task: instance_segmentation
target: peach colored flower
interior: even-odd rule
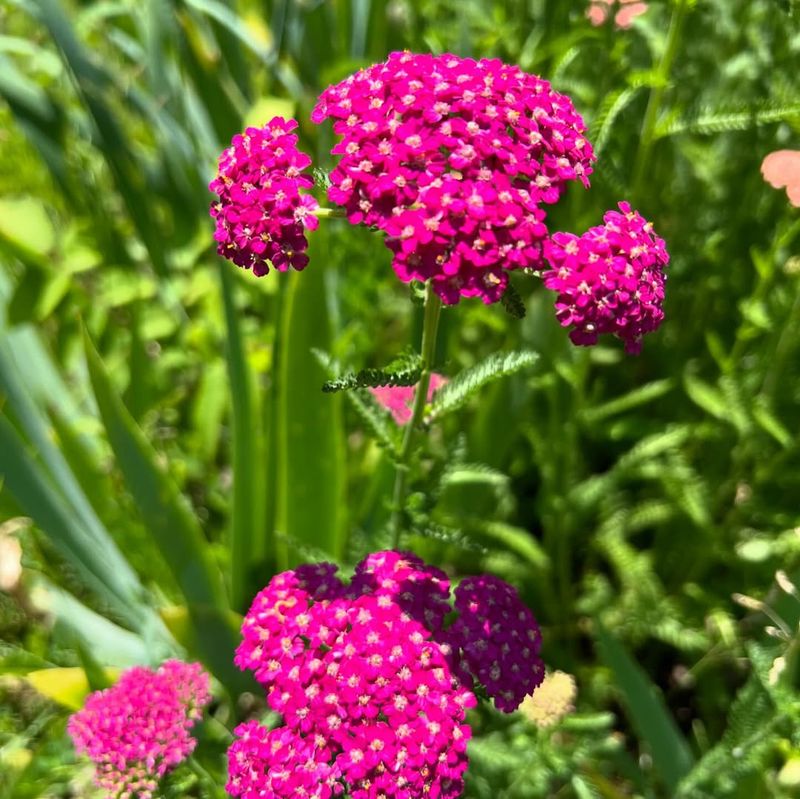
[[[768,154],[764,159],[761,166],[761,171],[765,180],[776,189],[785,188],[790,203],[796,207],[800,207],[800,151],[792,150],[780,150]]]
[[[609,19],[616,5],[617,9],[614,18],[616,26],[621,29],[627,29],[631,27],[634,20],[648,9],[648,4],[639,0],[592,0],[586,12],[587,17],[592,25],[597,26],[604,24]]]

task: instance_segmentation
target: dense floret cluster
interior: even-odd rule
[[[193,751],[196,742],[189,732],[210,700],[208,675],[197,665],[172,660],[166,662],[156,671],[143,667],[135,667],[125,671],[113,687],[90,694],[83,708],[69,719],[68,730],[78,752],[88,755],[96,767],[95,783],[111,798],[118,799],[134,796],[144,799],[151,799],[158,786],[158,780]]]
[[[446,622],[451,610],[448,576],[409,553],[388,551],[371,554],[357,565],[352,581],[346,585],[337,578],[332,565],[305,566],[276,576],[256,598],[242,625],[243,640],[235,656],[238,666],[252,670],[266,690],[269,706],[283,717],[284,726],[271,731],[252,721],[239,726],[229,754],[229,794],[246,799],[303,797],[322,799],[345,792],[354,799],[413,799],[424,796],[454,799],[462,793],[470,732],[465,713],[476,701],[465,667],[459,663]],[[492,626],[498,610],[489,602],[471,610],[469,629],[478,632],[476,620],[485,606],[490,615],[480,635],[488,635],[492,648],[504,644]],[[530,693],[540,679],[541,663],[531,656],[526,693]],[[526,681],[510,661],[502,661],[517,685]],[[501,697],[504,709],[511,709],[511,697]],[[522,629],[521,616],[511,625],[514,631]]]
[[[455,607],[459,614],[451,630],[452,641],[460,650],[462,662],[475,679],[484,686],[486,692],[493,700],[498,709],[507,712],[515,710],[526,696],[540,684],[544,676],[544,668],[539,656],[541,637],[537,623],[531,611],[521,602],[515,589],[499,578],[488,575],[464,579],[455,590]]]
[[[556,233],[546,245],[545,252],[550,268],[542,274],[545,286],[559,294],[555,303],[557,317],[563,327],[571,327],[570,338],[578,345],[594,345],[601,334],[614,334],[625,342],[626,352],[636,353],[640,352],[642,335],[656,329],[663,319],[665,272],[669,260],[664,241],[654,234],[652,225],[626,203],[619,203],[620,212],[610,211],[604,215],[604,225],[592,228],[579,237],[570,233]]]
[[[506,289],[509,270],[539,266],[546,233],[544,205],[558,201],[568,181],[578,179],[587,186],[594,154],[585,136],[585,126],[569,98],[554,91],[547,81],[496,60],[469,60],[446,54],[438,56],[398,53],[324,90],[311,117],[316,122],[332,117],[334,130],[342,138],[332,151],[341,158],[331,174],[330,200],[345,208],[349,221],[377,228],[386,234],[386,244],[394,254],[393,267],[401,280],[432,280],[436,293],[447,303],[456,303],[462,297],[479,296],[487,303],[498,301]]]
[[[297,136],[291,133],[297,126],[297,121],[275,117],[262,128],[249,127],[243,134],[234,135],[232,145],[220,155],[217,175],[208,188],[220,198],[211,206],[211,214],[216,220],[215,238],[218,253],[259,276],[267,274],[270,265],[282,272],[291,267],[301,271],[308,263],[305,228],[315,229],[319,222],[314,213],[319,205],[312,196],[301,191],[313,186],[313,181],[301,173],[311,162],[311,158],[297,149]]]

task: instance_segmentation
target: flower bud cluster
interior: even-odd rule
[[[155,795],[159,779],[193,752],[196,741],[190,734],[191,728],[202,715],[202,710],[210,701],[209,678],[199,665],[170,660],[154,671],[144,667],[135,667],[125,671],[114,686],[91,694],[82,709],[70,717],[68,730],[78,752],[88,755],[96,767],[95,783],[114,799],[125,799],[132,796],[149,799]]]
[[[283,717],[284,725],[270,731],[253,720],[239,726],[229,754],[229,794],[246,799],[323,798],[346,793],[354,799],[414,799],[425,796],[453,799],[461,795],[470,733],[465,711],[477,703],[466,665],[460,663],[461,651],[467,659],[469,630],[484,637],[491,655],[503,649],[506,631],[499,632],[492,620],[509,607],[517,613],[512,630],[524,636],[531,652],[538,651],[539,632],[532,615],[523,619],[509,597],[517,594],[507,584],[499,608],[488,598],[471,611],[469,626],[454,635],[447,623],[451,612],[449,580],[444,573],[411,554],[388,551],[371,554],[358,564],[349,585],[339,581],[331,564],[307,566],[277,575],[256,597],[244,621],[236,661],[240,668],[250,669],[266,690],[268,705]],[[515,692],[525,681],[519,659],[500,657],[498,685],[512,679]],[[540,682],[541,663],[531,655],[528,693]],[[494,690],[504,709],[512,709],[512,698]],[[476,620],[484,607],[490,612],[487,622],[480,630]],[[470,594],[481,598],[483,582]],[[472,669],[476,676],[492,668]]]

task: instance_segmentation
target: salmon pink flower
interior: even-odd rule
[[[796,207],[800,207],[800,151],[786,150],[780,150],[769,154],[764,159],[761,166],[761,171],[765,180],[776,189],[785,188],[790,203]]]

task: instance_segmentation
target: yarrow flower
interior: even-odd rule
[[[124,799],[134,796],[144,799],[153,797],[161,777],[191,754],[197,741],[189,735],[192,727],[201,717],[203,709],[210,701],[209,678],[199,665],[173,660],[166,662],[155,671],[144,667],[135,667],[125,671],[115,686],[90,694],[83,709],[71,716],[67,728],[78,752],[86,754],[96,765],[95,782],[109,798]]]
[[[311,116],[315,123],[331,117],[334,130],[342,139],[331,151],[341,158],[331,174],[330,201],[343,206],[350,222],[380,229],[393,256],[393,268],[402,281],[431,280],[436,293],[447,303],[457,303],[461,297],[479,296],[486,304],[499,300],[507,287],[509,270],[540,266],[543,242],[547,236],[545,205],[558,201],[569,181],[578,179],[587,187],[594,155],[583,122],[569,98],[554,91],[548,82],[494,59],[470,60],[446,54],[440,56],[392,52],[387,61],[360,71],[323,92]]]
[[[516,591],[501,579],[489,575],[464,579],[455,590],[455,608],[460,613],[451,630],[452,640],[460,649],[464,665],[477,681],[483,685],[488,696],[492,697],[498,709],[507,712],[515,710],[526,696],[540,684],[544,675],[544,667],[539,657],[541,635],[533,614],[520,600]]]
[[[370,392],[380,404],[390,412],[398,425],[404,425],[409,423],[412,417],[412,410],[417,391],[417,386],[384,386],[370,388]],[[431,401],[434,395],[448,380],[444,377],[436,373],[431,373],[427,395],[427,402]]]
[[[444,573],[411,554],[388,551],[371,554],[358,565],[349,586],[337,579],[333,565],[306,566],[276,576],[256,598],[242,625],[243,640],[236,653],[237,665],[253,671],[266,690],[269,707],[282,715],[285,725],[269,731],[254,720],[239,726],[229,753],[229,794],[246,799],[325,799],[345,792],[354,799],[413,799],[424,796],[454,799],[462,793],[470,729],[464,715],[476,702],[465,668],[457,666],[445,620],[451,611],[449,581]],[[538,683],[538,665],[532,661],[527,693]]]
[[[570,337],[576,345],[594,345],[601,334],[614,334],[624,341],[626,351],[636,355],[641,349],[642,336],[657,329],[663,319],[665,272],[669,260],[664,241],[653,233],[652,224],[643,219],[627,202],[619,203],[620,212],[610,211],[605,214],[603,226],[594,227],[579,237],[570,233],[555,233],[545,246],[545,255],[550,267],[542,275],[545,287],[559,293],[555,304],[557,317],[562,326],[571,328]]]
[[[267,274],[270,265],[281,272],[290,268],[301,270],[309,263],[306,253],[308,245],[304,230],[317,228],[318,220],[314,213],[319,205],[312,196],[301,191],[312,187],[314,181],[301,173],[311,162],[311,158],[297,149],[297,136],[291,133],[298,125],[297,121],[275,117],[262,128],[249,127],[243,134],[234,135],[231,146],[220,155],[218,173],[208,188],[220,197],[211,207],[211,214],[216,220],[215,238],[218,253],[259,276]]]
[[[574,705],[577,694],[577,686],[573,675],[557,670],[545,674],[544,680],[535,692],[525,698],[520,706],[519,711],[530,721],[543,729],[553,726],[566,716],[574,711]]]

